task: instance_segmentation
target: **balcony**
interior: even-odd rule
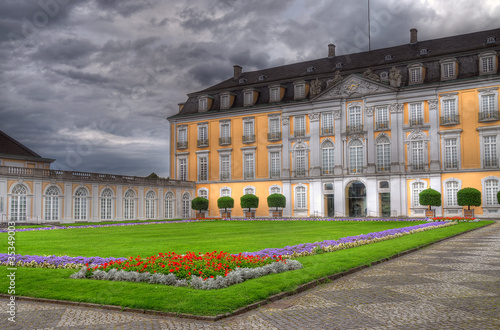
[[[309,171],[305,169],[297,169],[293,171],[292,172],[292,177],[304,177],[309,175]]]
[[[449,161],[444,161],[444,168],[445,170],[454,169],[458,169],[458,161],[456,160],[451,160],[453,161],[447,160]]]
[[[363,131],[363,125],[361,124],[356,124],[352,125],[347,125],[347,126],[346,130],[348,134],[357,133],[359,133]]]
[[[255,135],[243,135],[242,138],[242,142],[245,143],[251,143],[255,142]]]
[[[223,137],[219,138],[219,145],[223,146],[224,145],[230,145],[231,143],[231,137]]]
[[[363,168],[361,167],[356,167],[354,168],[349,168],[349,174],[359,174],[363,173]]]
[[[324,135],[333,135],[334,131],[333,127],[322,127],[321,134]]]
[[[306,133],[306,131],[304,130],[294,130],[294,137],[305,137]]]
[[[421,163],[417,164],[412,164],[411,169],[411,171],[424,171],[425,169],[425,165],[424,163]]]
[[[253,180],[254,178],[254,171],[245,171],[244,174],[244,180]]]
[[[379,121],[381,122],[376,122],[376,130],[388,130],[389,128],[389,122],[387,121]]]
[[[499,120],[499,110],[493,111],[489,110],[491,111],[480,112],[479,115],[479,121],[495,121]]]
[[[270,173],[270,178],[280,178],[281,174],[281,171],[279,170],[271,170]]]
[[[416,127],[423,126],[424,121],[422,117],[418,118],[414,118],[410,119],[409,123],[410,127]]]
[[[455,125],[460,123],[459,119],[459,115],[457,115],[453,114],[455,115],[441,116],[440,119],[440,124],[443,125]]]
[[[208,175],[206,174],[199,174],[198,177],[198,181],[208,181]]]
[[[208,147],[209,145],[208,139],[201,139],[197,140],[197,147],[199,148],[204,147]]]
[[[377,169],[376,167],[377,172],[386,172],[390,171],[390,165],[377,165]]]
[[[221,173],[220,174],[220,180],[223,181],[229,181],[231,176],[230,177],[230,173],[228,172],[223,172]]]
[[[187,149],[188,147],[188,142],[186,141],[182,141],[184,142],[177,142],[177,149]]]
[[[281,136],[281,132],[270,132],[272,133],[268,133],[268,141],[280,141],[282,137]]]
[[[483,162],[483,167],[486,168],[498,168],[498,159],[484,159]]]
[[[322,175],[332,175],[334,174],[334,170],[333,167],[331,168],[322,168]]]

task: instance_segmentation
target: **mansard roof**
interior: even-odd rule
[[[0,131],[0,156],[8,157],[15,159],[24,159],[37,161],[44,162],[53,162],[53,159],[49,159],[43,158],[38,154],[33,151],[26,146],[22,144],[2,131]]]
[[[296,102],[293,96],[293,82],[299,80],[310,82],[319,78],[323,92],[326,88],[327,80],[331,79],[337,70],[344,78],[352,74],[361,74],[370,67],[377,76],[384,71],[389,71],[393,66],[400,70],[403,82],[408,80],[407,66],[412,63],[422,63],[428,68],[424,84],[440,82],[441,78],[439,60],[448,57],[455,57],[459,63],[458,79],[463,79],[475,77],[479,75],[477,60],[477,55],[486,50],[493,50],[498,51],[500,47],[500,28],[491,30],[411,43],[387,48],[357,53],[324,58],[249,72],[244,72],[237,78],[231,78],[200,91],[188,95],[188,99],[179,113],[168,119],[196,113],[198,112],[198,102],[196,98],[201,95],[217,96],[222,92],[231,92],[236,95],[234,104],[230,110],[220,110],[220,100],[216,96],[211,107],[208,111],[229,111],[243,108],[243,90],[250,87],[256,88],[260,92],[255,106],[269,105],[269,86],[278,83],[286,86],[285,96],[280,103]],[[486,39],[492,36],[496,38],[494,43],[486,43]],[[422,49],[428,49],[426,56],[419,53]],[[342,63],[342,69],[337,68],[337,63]],[[316,68],[311,72],[307,72],[310,67]],[[265,76],[265,80],[259,80],[260,76]],[[390,59],[386,59],[386,55],[390,55]],[[403,84],[402,88],[408,87]]]

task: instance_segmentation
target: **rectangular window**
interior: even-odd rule
[[[182,149],[183,149],[187,148],[188,144],[187,137],[187,128],[185,127],[178,129],[178,131],[177,148]]]
[[[204,125],[200,125],[199,127],[198,125],[198,147],[208,146],[208,127]]]
[[[248,121],[244,121],[243,134],[243,142],[255,142],[254,123],[254,121],[252,120],[246,120]]]
[[[381,142],[376,144],[377,151],[376,149],[377,157],[377,171],[389,171],[390,169],[390,143],[386,142]]]
[[[484,150],[484,154],[483,165],[486,168],[497,168],[498,166],[497,149],[497,145],[496,136],[484,136],[483,139],[484,147],[483,145]]]
[[[498,118],[498,112],[496,108],[495,107],[495,95],[482,95],[481,98],[481,108],[480,119],[493,119]]]
[[[278,118],[271,118],[269,121],[269,133],[279,133],[280,131],[280,119]]]
[[[457,169],[458,167],[458,158],[457,143],[457,139],[455,138],[453,139],[446,139],[444,140],[445,144],[445,169]]]
[[[280,89],[279,87],[275,87],[270,89],[270,96],[271,102],[279,102],[280,100]]]
[[[443,78],[450,78],[454,77],[454,63],[446,63],[442,65],[443,73]]]
[[[199,101],[199,110],[207,110],[207,99],[205,98],[200,98]]]
[[[322,148],[322,170],[323,174],[328,175],[329,175],[333,174],[334,170],[334,151],[333,144],[329,145]]]
[[[350,173],[362,173],[363,171],[363,147],[360,143],[359,145],[351,145],[349,149],[349,163],[350,167],[349,169]]]
[[[418,126],[423,125],[423,111],[422,104],[420,103],[416,103],[414,104],[410,104],[410,126]]]
[[[458,188],[459,187],[458,182],[454,181],[446,182],[447,205],[448,206],[458,206],[457,202],[457,198]]]
[[[281,166],[280,153],[278,152],[271,152],[269,153],[270,157],[270,177],[275,178],[279,178],[281,173]]]
[[[221,96],[221,108],[225,108],[225,109],[229,108],[229,104],[230,96],[226,94],[225,94]]]
[[[377,107],[376,110],[376,128],[380,130],[385,130],[389,128],[389,114],[388,107]]]
[[[420,202],[419,201],[419,195],[424,189],[424,183],[422,182],[416,182],[414,183],[413,184],[413,192],[412,205],[413,207],[417,207],[421,206]]]
[[[230,180],[231,176],[230,165],[230,155],[221,155],[220,158],[220,178],[223,182],[224,181]]]
[[[296,200],[297,198],[296,207],[299,209],[303,209],[307,208],[307,204],[306,191],[305,187],[300,186],[296,188]]]
[[[486,206],[489,206],[498,205],[497,200],[497,193],[499,190],[498,182],[499,181],[492,179],[485,181],[485,195]]]
[[[199,160],[199,176],[198,180],[201,181],[207,181],[208,179],[208,157],[200,157]]]
[[[220,124],[220,137],[219,144],[222,145],[229,144],[231,143],[230,124],[229,122],[225,122]]]
[[[414,141],[416,142],[412,142],[412,168],[414,171],[417,170],[424,170],[424,142],[422,141]]]
[[[414,68],[410,69],[410,81],[416,83],[421,81],[421,68]]]
[[[323,113],[321,118],[321,122],[322,134],[325,135],[332,135],[334,130],[333,117],[333,113]]]
[[[244,93],[244,105],[247,106],[253,105],[253,91],[248,91]]]
[[[301,85],[295,85],[295,87],[294,89],[295,93],[294,98],[297,99],[301,99],[305,97],[305,85],[303,84],[299,84]]]
[[[305,116],[295,116],[294,119],[294,136],[305,136],[306,131]]]
[[[483,73],[492,72],[494,71],[494,60],[493,56],[489,56],[491,57],[486,57],[481,59],[482,61],[482,71]]]
[[[186,181],[187,181],[187,160],[186,158],[182,158],[180,159],[179,160],[179,180]]]
[[[244,154],[244,178],[245,180],[249,180],[254,179],[254,154],[252,153],[246,153],[248,154]]]
[[[306,151],[304,150],[299,150],[295,151],[296,156],[295,163],[295,172],[296,176],[304,176],[306,173]]]

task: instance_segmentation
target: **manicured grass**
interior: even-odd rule
[[[208,291],[180,288],[142,283],[98,281],[94,280],[73,280],[68,277],[75,271],[32,268],[18,268],[16,274],[16,294],[27,296],[105,304],[136,308],[202,315],[214,315],[230,312],[254,302],[260,301],[280,292],[291,291],[301,284],[378,260],[392,256],[400,252],[491,223],[492,222],[479,222],[475,223],[461,223],[457,225],[419,233],[345,250],[299,258],[304,267],[303,269],[254,279],[225,289]],[[5,277],[8,267],[0,267],[0,276]],[[329,233],[320,233],[322,239],[330,238]],[[7,293],[8,286],[1,286],[0,292]],[[282,236],[275,232],[274,236],[277,240]],[[191,246],[191,242],[185,241],[184,244]],[[320,226],[316,230],[323,230]]]
[[[16,253],[21,254],[82,256],[89,257],[95,256],[106,257],[150,256],[162,252],[173,251],[177,253],[194,252],[223,251],[233,253],[258,251],[267,248],[279,248],[289,245],[304,243],[310,243],[327,239],[334,239],[390,229],[416,225],[422,222],[352,222],[286,221],[208,221],[204,222],[157,224],[146,225],[71,229],[23,232],[16,233]],[[7,250],[7,233],[0,233],[0,250]]]

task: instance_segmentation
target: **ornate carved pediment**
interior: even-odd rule
[[[309,116],[310,121],[319,121],[320,117],[320,114],[318,113],[310,113]]]
[[[282,124],[284,125],[288,125],[289,123],[289,116],[283,116],[282,119]]]
[[[378,93],[390,92],[394,90],[379,83],[374,82],[371,80],[366,78],[362,78],[354,75],[351,75],[345,79],[331,86],[317,97],[315,100],[325,100],[335,98],[339,98],[358,97],[366,95]]]

